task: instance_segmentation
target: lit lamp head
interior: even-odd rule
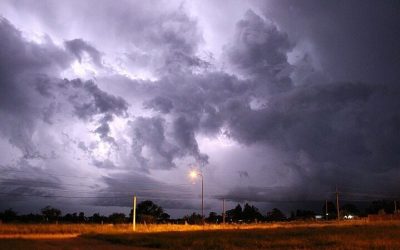
[[[192,170],[189,174],[189,176],[193,179],[198,178],[196,177],[200,174],[195,170]]]

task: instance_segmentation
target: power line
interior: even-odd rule
[[[81,178],[79,179],[91,179],[95,180],[99,178],[115,180],[119,183],[132,183],[133,181],[130,180],[126,180],[116,179],[112,177],[108,176],[98,176],[100,177],[86,176],[67,175],[51,173],[42,172],[40,174],[42,175],[46,175],[56,177]],[[175,186],[191,186],[194,184],[188,183],[181,183],[177,184],[165,183],[157,183],[158,185]],[[1,171],[8,172],[15,172],[19,173],[28,174],[27,171],[12,169],[0,169],[0,173]],[[156,180],[141,180],[140,183],[147,184],[153,184],[158,181]],[[210,183],[209,182],[208,186],[217,186],[217,185]],[[134,182],[139,183],[138,182],[138,181],[134,181]],[[33,176],[28,176],[31,177]]]
[[[156,180],[140,180],[140,182],[131,180],[123,180],[117,179],[107,176],[91,177],[93,176],[82,176],[68,175],[49,173],[39,173],[42,175],[46,175],[54,177],[65,177],[69,178],[90,179],[94,180],[99,179],[108,179],[115,180],[119,183],[130,183],[135,182],[133,183],[149,184],[151,185],[158,181]],[[188,184],[183,183],[179,184],[161,183],[157,183],[158,185],[175,186],[190,186],[193,184]],[[0,171],[9,172],[15,172],[19,173],[28,174],[27,171],[11,169],[0,169]],[[27,176],[23,176],[21,177],[25,177]],[[19,177],[21,176],[16,176]],[[28,176],[31,177],[33,176]]]
[[[5,183],[6,184],[23,185],[20,183],[16,183],[16,181],[21,182],[21,181],[31,183],[45,184],[49,184],[53,186],[61,185],[62,186],[71,186],[86,187],[93,188],[93,186],[86,185],[82,184],[75,184],[63,183],[61,184],[53,182],[46,181],[42,181],[26,179],[14,179],[0,178],[3,182],[1,182],[1,184]],[[8,182],[10,183],[7,183]]]
[[[76,199],[105,199],[131,199],[133,195],[119,196],[73,196],[53,195],[49,195],[29,194],[24,194],[12,193],[0,192],[3,196],[0,196],[1,197],[5,197],[9,198],[10,194],[11,196],[32,197],[53,198],[57,198]],[[155,197],[151,196],[137,195],[137,197],[146,198],[152,198],[156,200],[184,200],[197,199],[197,197],[189,198],[169,198]]]
[[[30,186],[22,185],[20,186],[33,188],[35,189],[39,189],[54,190],[62,192],[84,193],[103,194],[132,194],[132,192],[120,191],[98,191],[92,190],[94,191],[86,190],[73,190],[58,188]],[[149,189],[135,189],[135,192],[144,193],[151,193],[166,194],[183,195],[187,194],[191,194],[191,192],[187,191],[169,191],[165,190]]]
[[[2,180],[2,182],[0,182],[0,184],[17,185],[23,185],[26,183],[37,184],[42,184],[52,186],[73,186],[82,187],[95,188],[94,185],[98,185],[99,184],[90,185],[80,184],[62,183],[58,183],[49,181],[45,181],[28,179],[15,179],[1,178],[0,176],[0,180]],[[139,182],[133,181],[128,183],[131,183],[129,184],[142,185],[149,185],[153,183],[148,182]],[[179,186],[169,185],[165,184],[165,186],[165,188],[182,188]],[[160,187],[161,189],[164,185],[159,185],[162,187]],[[22,180],[24,183],[21,183]]]
[[[89,179],[93,179],[97,177],[89,176],[85,176],[67,175],[51,173],[42,172],[39,174],[43,174],[55,177],[65,177],[72,178]],[[27,171],[14,169],[0,169],[1,172],[12,172],[23,173],[28,174]]]
[[[391,195],[378,194],[362,193],[345,192],[340,192],[343,194],[351,196],[360,196],[369,197],[386,198],[391,198],[395,197],[395,195],[389,196]]]

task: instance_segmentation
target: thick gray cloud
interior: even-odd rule
[[[212,74],[205,74],[201,78],[195,77],[181,84],[181,79],[176,79],[173,86],[167,85],[169,89],[162,90],[164,103],[159,101],[160,97],[151,101],[146,105],[161,113],[177,114],[174,124],[175,130],[180,132],[174,136],[190,149],[197,151],[193,134],[208,130],[207,125],[212,123],[215,131],[226,125],[230,138],[244,144],[264,144],[273,145],[287,154],[287,163],[303,179],[299,185],[311,182],[325,187],[326,192],[336,184],[345,185],[348,179],[341,176],[345,175],[356,178],[361,170],[371,178],[356,183],[366,186],[376,174],[385,173],[399,166],[398,123],[397,109],[400,104],[396,97],[399,90],[396,86],[384,81],[379,84],[364,82],[319,82],[311,81],[287,88],[282,93],[268,92],[263,92],[266,103],[263,107],[255,109],[250,106],[250,96],[257,96],[256,91],[264,80],[255,72],[251,72],[255,80],[238,83],[243,86],[240,92],[230,91],[236,80],[227,76],[218,79]],[[262,42],[255,56],[247,52],[260,44],[253,41],[237,45],[239,49],[231,45],[228,53],[238,54],[237,60],[231,60],[243,69],[256,69],[263,58],[279,64],[283,63],[289,68],[286,56],[290,47],[286,36],[278,32],[274,26],[264,30],[265,21],[252,12],[247,12],[244,21],[240,21],[237,27],[239,33],[248,28],[261,37],[258,41]],[[280,84],[280,79],[271,77],[268,82]],[[269,66],[259,71],[269,75]],[[300,193],[307,195],[310,190],[302,189]],[[272,43],[262,35],[272,38]],[[199,121],[207,118],[207,124]],[[213,85],[205,84],[212,81]],[[228,79],[225,83],[222,78]],[[187,83],[194,82],[193,86]],[[248,199],[253,200],[249,194]]]
[[[128,104],[125,100],[120,97],[116,97],[105,92],[99,89],[95,83],[91,81],[83,82],[80,79],[76,79],[71,81],[65,80],[61,82],[59,87],[62,89],[67,89],[68,97],[74,108],[74,111],[77,116],[82,119],[89,119],[93,116],[97,114],[109,114],[124,115],[127,109]],[[69,90],[72,93],[68,93]]]
[[[131,123],[133,140],[135,141],[133,148],[138,159],[140,159],[140,163],[143,169],[154,168],[168,169],[169,168],[175,167],[174,159],[178,154],[180,149],[166,138],[165,127],[165,121],[159,117],[148,118],[140,117]],[[148,159],[144,159],[143,152],[145,146],[148,151],[147,155]]]
[[[81,39],[73,39],[75,40],[66,41],[65,44],[66,48],[74,55],[75,55],[81,63],[82,59],[83,56],[86,52],[91,58],[97,66],[101,66],[101,55],[99,51],[97,49],[90,45],[88,43]]]
[[[398,14],[400,7],[399,2],[390,0],[377,3],[373,0],[359,1],[347,1],[341,0],[333,2],[323,2],[315,0],[298,1],[292,0],[263,2],[262,12],[267,16],[273,18],[288,35],[294,40],[306,41],[312,44],[314,57],[318,61],[329,76],[338,81],[365,81],[379,84],[383,81],[397,82],[400,76],[396,66],[400,63],[399,51],[394,48],[400,41],[400,36],[398,31],[400,27],[400,18]]]
[[[53,196],[57,190],[63,189],[60,183],[60,179],[56,176],[49,176],[46,171],[31,165],[25,159],[21,159],[18,164],[19,166],[19,170],[9,166],[2,166],[0,171],[2,175],[0,179],[1,195],[0,193],[1,208],[7,208],[7,203],[11,200],[18,200],[23,201],[32,197],[39,196]]]
[[[73,106],[74,112],[80,119],[90,119],[94,116],[100,114],[105,115],[99,121],[100,125],[95,131],[103,138],[107,138],[109,130],[107,130],[108,122],[112,120],[112,115],[124,116],[128,106],[127,102],[121,98],[106,93],[98,88],[96,84],[90,81],[84,82],[78,79],[70,81],[55,78],[58,72],[67,67],[72,58],[70,54],[55,45],[49,40],[43,45],[25,41],[20,32],[6,20],[2,19],[0,29],[2,39],[1,44],[4,49],[0,59],[0,71],[2,78],[0,83],[1,107],[1,114],[8,122],[1,125],[1,130],[11,143],[20,148],[26,156],[37,154],[30,139],[34,132],[36,120],[44,120],[50,122],[56,103],[62,102],[62,98]],[[83,40],[78,40],[83,44]]]
[[[303,85],[294,88],[289,92],[271,97],[266,108],[259,110],[252,110],[247,107],[238,105],[230,111],[235,114],[235,119],[229,119],[230,136],[243,144],[262,144],[267,143],[287,153],[287,164],[301,176],[299,186],[305,185],[304,188],[292,187],[296,194],[302,193],[303,196],[312,193],[317,197],[324,199],[325,197],[317,194],[306,187],[314,186],[314,188],[328,192],[336,185],[344,187],[351,185],[360,186],[368,186],[374,189],[385,190],[374,184],[383,179],[387,181],[385,187],[394,185],[396,179],[391,176],[393,171],[398,171],[400,160],[399,155],[398,110],[400,103],[397,97],[399,90],[397,86],[385,85],[378,86],[373,84],[345,82]],[[254,196],[249,195],[248,199],[253,200]],[[288,197],[283,193],[281,197]]]
[[[230,20],[236,24],[234,32],[221,50],[222,58],[207,57],[204,44],[208,42],[202,31],[204,20],[188,14],[184,7],[171,5],[164,9],[162,4],[135,4],[135,8],[128,2],[100,2],[94,11],[88,4],[75,1],[57,6],[47,1],[50,15],[45,15],[43,2],[33,8],[31,2],[21,2],[21,12],[32,6],[31,17],[57,38],[58,44],[48,36],[41,42],[28,41],[24,34],[3,18],[0,24],[0,87],[0,119],[5,122],[0,123],[0,147],[7,143],[21,151],[26,161],[39,160],[45,170],[53,157],[62,162],[72,158],[80,172],[96,169],[101,194],[108,192],[125,196],[142,189],[140,195],[156,198],[168,207],[193,208],[193,202],[166,203],[164,199],[171,199],[186,190],[156,180],[163,179],[176,180],[182,178],[189,165],[200,166],[206,176],[220,187],[210,188],[209,197],[241,201],[274,202],[325,199],[334,185],[363,187],[380,192],[400,188],[394,180],[399,176],[400,134],[398,71],[398,17],[393,13],[399,8],[395,2],[374,3],[357,1],[330,3],[284,1],[255,4],[259,9],[244,11],[241,20]],[[241,158],[250,154],[252,148],[277,153],[263,158],[254,157],[241,167]],[[111,205],[130,206],[130,199],[98,200],[97,205]],[[68,12],[73,9],[78,11],[70,26],[66,25],[64,9]],[[96,79],[83,79],[88,66]],[[240,149],[240,154],[229,152],[229,143]],[[263,178],[276,180],[271,188],[264,182]],[[223,155],[216,165],[215,157],[221,150]],[[227,182],[225,176],[230,174],[236,179]],[[45,151],[45,139],[53,149]],[[18,4],[3,4],[12,10]],[[190,200],[193,196],[188,192],[182,197]],[[93,15],[83,15],[90,9]],[[106,12],[111,18],[104,18]]]
[[[18,147],[23,151],[25,155],[33,155],[35,150],[30,139],[35,128],[35,120],[40,116],[41,110],[41,101],[39,96],[34,94],[35,88],[44,95],[48,94],[47,90],[39,84],[35,87],[35,83],[41,79],[43,75],[52,74],[58,72],[67,65],[70,60],[69,55],[57,47],[49,40],[43,45],[25,42],[22,37],[21,33],[6,20],[2,18],[0,21],[0,45],[2,49],[0,56],[0,116],[2,121],[8,121],[0,123],[0,132],[9,139],[12,144]]]
[[[227,47],[227,57],[232,65],[246,76],[255,77],[259,80],[263,81],[268,85],[270,90],[278,90],[290,88],[291,82],[288,77],[288,73],[290,66],[287,60],[287,54],[292,47],[287,34],[278,30],[277,26],[270,21],[264,19],[250,10],[246,12],[243,19],[236,24],[236,33],[234,38],[234,42]]]

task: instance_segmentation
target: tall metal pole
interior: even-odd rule
[[[133,219],[133,231],[136,231],[136,195],[134,195],[133,200],[133,209],[132,213]]]
[[[204,187],[203,178],[203,174],[201,174],[202,184],[201,197],[202,201],[201,205],[202,215],[202,223],[204,226]]]
[[[223,219],[223,224],[225,224],[225,199],[223,199],[223,211],[222,215]]]
[[[340,214],[339,203],[339,194],[337,186],[336,187],[336,200],[337,214],[337,220],[341,219],[340,218]]]

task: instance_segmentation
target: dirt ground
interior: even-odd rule
[[[69,250],[82,249],[105,250],[111,249],[122,250],[131,249],[138,250],[142,250],[150,248],[134,247],[125,245],[117,244],[100,240],[82,238],[78,237],[74,238],[56,238],[49,239],[0,239],[0,250],[24,250],[28,249],[41,250]]]

